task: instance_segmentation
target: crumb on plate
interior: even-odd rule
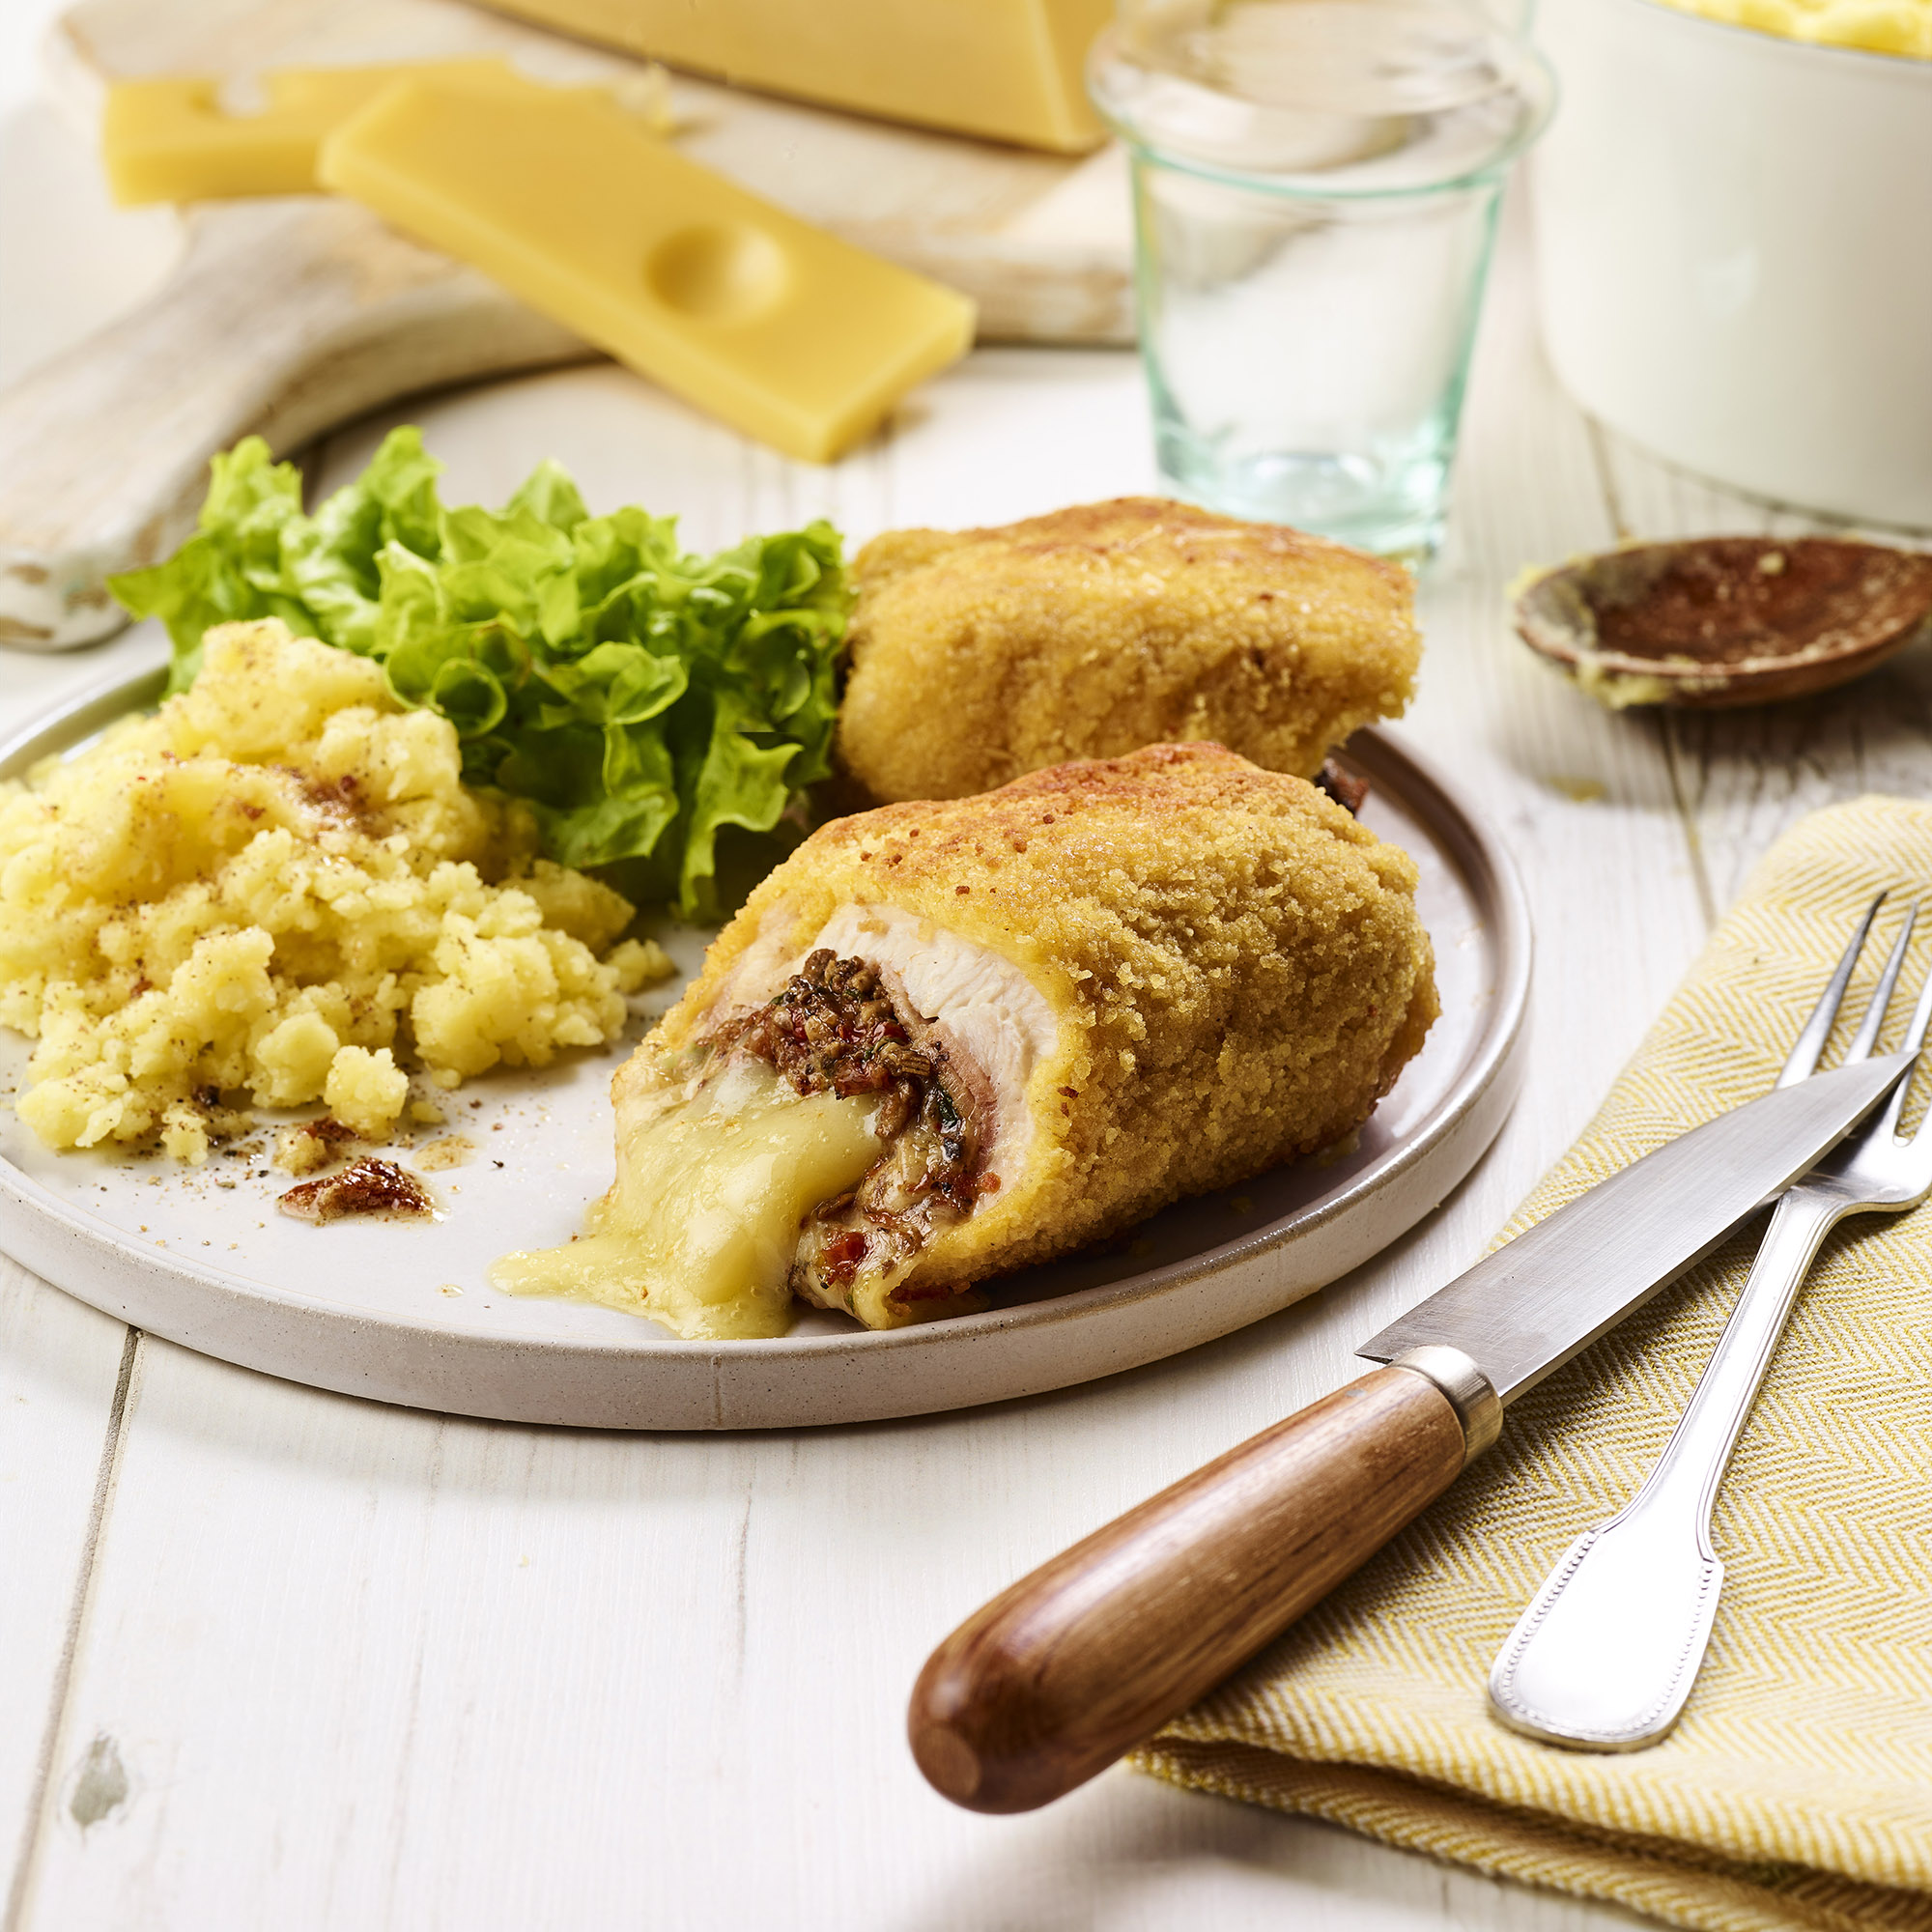
[[[419,1179],[401,1166],[367,1155],[340,1173],[298,1184],[285,1192],[276,1203],[281,1211],[297,1218],[322,1224],[351,1216],[379,1216],[384,1218],[429,1218],[435,1214],[435,1201]]]

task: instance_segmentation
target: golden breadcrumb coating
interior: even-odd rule
[[[875,801],[965,797],[1069,758],[1117,756],[1157,742],[1218,741],[1267,769],[1313,777],[1327,751],[1368,721],[1399,715],[1410,698],[1420,648],[1407,572],[1344,546],[1276,526],[1243,523],[1162,499],[1125,498],[1070,508],[995,529],[890,531],[865,546],[853,564],[859,597],[851,632],[851,670],[838,724],[842,769]]]
[[[1050,1004],[1059,1032],[1025,1087],[1035,1130],[1025,1158],[960,1221],[939,1230],[892,1296],[888,1321],[917,1319],[920,1297],[1074,1250],[1186,1195],[1233,1183],[1343,1138],[1363,1121],[1417,1050],[1437,1010],[1430,941],[1416,915],[1416,866],[1301,779],[1265,772],[1216,744],[1153,746],[1119,760],[1067,763],[963,802],[898,804],[824,825],[766,879],[711,948],[703,973],[618,1078],[619,1086],[666,1080],[662,1066],[724,1014],[734,961],[774,933],[802,952],[841,905],[892,905],[1012,961]]]

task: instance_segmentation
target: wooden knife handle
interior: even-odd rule
[[[913,1691],[907,1727],[914,1755],[929,1783],[961,1805],[991,1814],[1034,1809],[1083,1783],[1199,1699],[1361,1564],[1450,1485],[1469,1458],[1493,1440],[1501,1415],[1494,1394],[1464,1355],[1433,1348],[1412,1354],[1452,1361],[1384,1366],[1240,1444],[1037,1569],[968,1618],[929,1658]]]

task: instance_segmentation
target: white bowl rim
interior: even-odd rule
[[[1932,57],[1901,54],[1833,43],[1803,40],[1739,21],[1722,20],[1670,0],[1606,0],[1606,4],[1623,4],[1634,10],[1670,16],[1694,28],[1744,37],[1768,48],[1784,48],[1799,56],[1827,56],[1838,61],[1854,63],[1868,72],[1877,71],[1910,75],[1917,71],[1918,80],[1906,80],[1906,85],[1921,84],[1932,88]]]

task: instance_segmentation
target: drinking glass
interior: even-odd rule
[[[1385,554],[1421,559],[1439,543],[1467,367],[1506,171],[1548,122],[1554,86],[1542,57],[1475,0],[1122,0],[1119,17],[1096,42],[1089,71],[1094,99],[1128,149],[1133,176],[1140,340],[1152,396],[1160,471],[1176,493],[1235,516],[1288,523]]]

